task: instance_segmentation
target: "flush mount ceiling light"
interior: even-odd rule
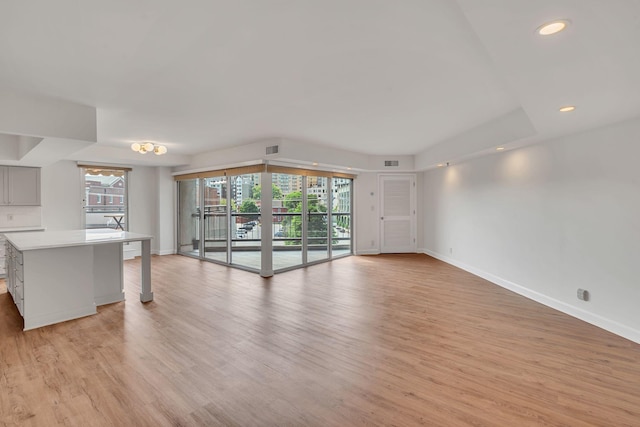
[[[502,151],[506,148],[504,147],[497,147],[496,150],[498,151]]]
[[[570,22],[569,20],[564,19],[560,19],[546,23],[540,26],[536,29],[536,33],[543,36],[553,35],[566,29]]]
[[[572,105],[569,105],[559,108],[560,113],[561,112],[571,112],[575,110],[576,108],[576,107]]]
[[[139,143],[134,143],[131,145],[131,149],[141,154],[145,154],[148,152],[152,152],[157,155],[161,155],[167,153],[167,149],[165,146],[161,145],[154,144],[150,142],[141,144]]]

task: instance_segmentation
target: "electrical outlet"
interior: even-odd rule
[[[371,247],[374,247],[375,245],[375,241],[373,240],[371,240]]]
[[[578,289],[577,291],[577,295],[578,299],[585,301],[589,301],[589,292],[586,290],[582,289]]]
[[[453,248],[450,247],[449,249],[449,253],[452,254],[453,254]]]
[[[8,214],[7,216],[7,220],[9,221],[13,221],[13,214]]]

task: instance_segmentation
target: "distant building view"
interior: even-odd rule
[[[120,228],[124,229],[126,225],[126,187],[125,176],[108,176],[85,174],[85,224],[86,228]]]

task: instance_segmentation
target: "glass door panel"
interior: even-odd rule
[[[124,231],[128,230],[127,172],[123,170],[105,168],[101,169],[94,168],[88,169],[84,167],[84,195],[83,200],[85,229],[98,228],[111,228]]]
[[[179,206],[178,217],[178,253],[195,256],[200,256],[200,219],[201,215],[200,202],[199,179],[193,179],[191,180],[178,181]]]
[[[231,214],[230,221],[231,245],[231,258],[229,262],[234,265],[245,267],[254,270],[261,270],[261,245],[260,202],[259,186],[260,174],[246,174],[229,177],[229,183]]]
[[[328,259],[329,255],[328,250],[328,241],[329,237],[328,226],[328,211],[329,197],[328,178],[324,177],[308,176],[306,179],[306,186],[305,190],[307,202],[305,215],[306,225],[306,238],[307,262],[314,262]]]
[[[302,176],[297,175],[272,173],[273,193],[272,209],[273,213],[273,249],[272,253],[273,269],[277,271],[302,265],[303,261],[302,254],[302,210],[303,206],[302,195]]]
[[[227,192],[226,177],[222,176],[218,177],[204,178],[204,255],[206,258],[213,259],[220,262],[227,263],[227,244],[229,224],[227,217]]]
[[[333,235],[332,242],[332,257],[338,257],[344,255],[350,255],[352,250],[352,246],[351,229],[352,231],[351,220],[352,180],[344,178],[332,178],[332,192],[333,196],[332,211],[332,231]]]

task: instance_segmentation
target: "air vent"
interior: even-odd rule
[[[277,154],[279,151],[279,146],[277,145],[272,146],[266,147],[266,154],[268,155]]]
[[[397,160],[385,160],[384,162],[384,166],[387,167],[398,167],[399,165],[399,161]]]

